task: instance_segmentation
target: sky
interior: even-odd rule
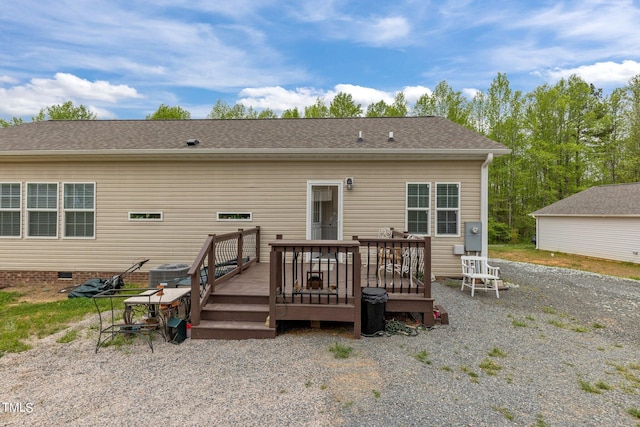
[[[337,93],[345,92],[364,107],[381,100],[391,104],[396,94],[402,90],[410,106],[444,80],[453,89],[471,97],[479,90],[486,91],[499,72],[506,75],[512,89],[527,93],[544,84],[552,84],[575,73],[607,94],[616,87],[624,87],[633,76],[640,74],[640,0],[495,1],[447,0],[221,0],[65,0],[45,2],[41,0],[2,1],[0,6],[0,118],[20,117],[28,121],[45,107],[70,101],[87,107],[102,119],[143,119],[163,104],[188,109],[193,119],[205,118],[218,100],[259,110],[269,108],[279,115],[286,109],[297,107],[302,111],[320,97],[328,104]]]

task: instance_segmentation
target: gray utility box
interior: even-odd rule
[[[188,273],[190,266],[189,264],[167,263],[169,264],[163,264],[149,271],[149,288],[156,288],[161,283],[165,283],[188,277]]]
[[[465,222],[465,238],[464,243],[466,252],[482,252],[482,222]]]

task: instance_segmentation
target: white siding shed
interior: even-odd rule
[[[593,187],[552,204],[531,214],[536,220],[536,245],[538,249],[568,253],[627,262],[640,263],[640,183],[609,185]]]

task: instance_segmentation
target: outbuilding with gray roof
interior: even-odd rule
[[[592,187],[536,211],[532,215],[536,220],[536,245],[538,249],[576,254],[606,259],[638,263],[640,262],[640,183],[627,183]]]

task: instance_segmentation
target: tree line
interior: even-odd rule
[[[574,75],[553,84],[543,84],[527,94],[512,89],[505,74],[498,74],[486,91],[479,91],[470,99],[443,81],[436,86],[431,94],[425,93],[411,106],[400,91],[391,104],[382,100],[366,107],[356,103],[350,94],[339,92],[328,104],[322,96],[301,111],[297,108],[287,109],[279,116],[268,108],[259,111],[239,103],[232,106],[221,100],[217,101],[208,115],[207,119],[275,119],[304,118],[438,116],[446,118],[505,145],[512,150],[511,154],[495,159],[490,168],[489,193],[489,234],[491,243],[528,241],[534,233],[535,225],[530,213],[592,186],[640,181],[640,75],[634,76],[626,86],[615,89],[605,97],[602,90]],[[76,106],[70,101],[63,104],[43,108],[32,120],[91,120],[99,117],[82,105]],[[154,112],[145,117],[149,120],[191,119],[191,113],[179,106],[162,105]],[[9,121],[0,119],[0,126],[19,125],[25,121],[15,117]]]

